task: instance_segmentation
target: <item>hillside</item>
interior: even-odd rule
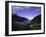
[[[41,15],[39,15],[35,17],[33,18],[35,19],[30,20],[30,21],[26,18],[15,15],[12,15],[12,31],[21,30],[37,30],[41,29]]]
[[[30,25],[30,26],[32,29],[33,30],[37,29],[35,30],[40,29],[41,29],[41,15],[39,15],[37,16],[33,19],[32,20],[29,25]]]

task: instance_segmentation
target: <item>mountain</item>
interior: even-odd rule
[[[41,15],[39,15],[35,17],[33,18],[35,19],[29,20],[27,18],[21,17],[17,15],[12,15],[12,31],[24,30],[37,30],[41,29]]]
[[[30,22],[27,18],[21,17],[17,15],[12,15],[12,31],[21,30],[29,29],[27,28],[28,26],[29,21]]]
[[[12,15],[12,21],[17,21],[22,22],[28,20],[27,18],[21,17],[17,15]]]
[[[39,15],[37,16],[33,19],[32,20],[29,25],[30,25],[30,26],[32,29],[33,30],[37,29],[35,30],[40,29],[41,29],[41,15]]]
[[[41,15],[36,16],[33,20],[32,18],[32,22],[42,23],[41,22]]]

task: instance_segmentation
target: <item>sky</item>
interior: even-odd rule
[[[15,14],[19,16],[24,17],[30,20],[31,20],[35,17],[41,14],[41,7],[36,7],[32,6],[34,7],[28,6],[17,6],[13,5],[12,8],[12,14],[15,15]]]

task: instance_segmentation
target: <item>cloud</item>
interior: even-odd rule
[[[23,10],[25,9],[22,7],[14,7],[18,10],[20,9]]]

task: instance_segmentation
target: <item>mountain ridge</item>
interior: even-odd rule
[[[15,21],[23,22],[24,21],[29,19],[22,17],[21,17],[17,15],[12,15],[12,20]]]

